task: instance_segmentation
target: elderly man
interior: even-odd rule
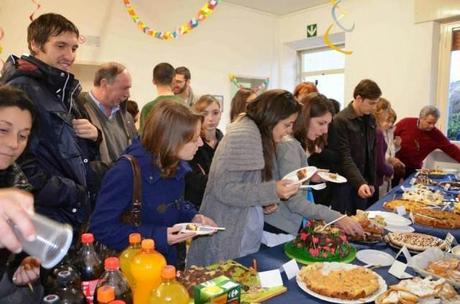
[[[82,93],[78,99],[79,104],[85,109],[88,114],[90,120],[102,133],[102,140],[99,147],[100,158],[104,163],[109,164],[117,160],[128,145],[130,145],[133,138],[138,137],[133,118],[127,111],[127,100],[130,94],[131,82],[131,77],[126,67],[118,63],[110,62],[100,66],[96,72],[92,89],[88,92]]]
[[[427,155],[436,149],[440,149],[455,160],[460,163],[460,150],[455,144],[451,143],[447,137],[438,129],[435,126],[440,116],[440,111],[434,106],[430,105],[422,108],[420,112],[419,118],[404,118],[396,124],[395,135],[401,137],[401,149],[397,152],[396,157],[402,161],[406,167],[405,176],[395,176],[396,182],[399,182],[400,178],[408,176],[421,167],[423,162]]]

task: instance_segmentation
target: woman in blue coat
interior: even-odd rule
[[[133,179],[131,164],[124,158],[119,159],[115,165],[107,172],[97,199],[96,206],[91,218],[90,229],[95,235],[96,239],[110,248],[121,251],[128,246],[128,237],[130,233],[139,232],[143,238],[154,238],[155,246],[166,258],[169,264],[176,265],[176,250],[174,245],[193,237],[194,233],[182,233],[176,223],[191,222],[197,222],[215,226],[214,221],[202,215],[198,214],[194,206],[183,199],[185,183],[184,177],[190,168],[187,162],[193,158],[198,148],[203,145],[200,135],[201,127],[201,116],[194,114],[186,107],[174,101],[167,100],[156,105],[146,122],[141,142],[134,142],[124,153],[136,157],[141,170],[142,190],[141,225],[137,227],[130,224],[126,224],[121,221],[122,215],[132,207]]]

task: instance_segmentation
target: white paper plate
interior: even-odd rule
[[[361,298],[356,300],[346,300],[329,297],[321,295],[309,289],[301,280],[299,275],[296,276],[296,281],[299,287],[305,292],[316,298],[326,301],[334,303],[354,304],[361,303],[367,303],[374,302],[377,297],[381,294],[387,290],[387,285],[384,279],[378,274],[374,272],[378,279],[379,285],[379,289],[373,294],[365,298]],[[343,269],[350,269],[356,267],[361,267],[356,265],[341,263],[333,262],[331,263],[339,264],[343,265]]]
[[[357,252],[356,257],[359,260],[364,263],[368,265],[378,265],[383,267],[390,266],[394,262],[394,258],[389,254],[385,252],[371,249],[364,249],[366,250],[361,250]]]
[[[395,213],[382,211],[368,211],[368,215],[369,219],[374,218],[378,215],[383,217],[385,221],[385,224],[389,226],[408,226],[412,224],[411,220]]]
[[[385,228],[387,231],[394,232],[413,232],[416,230],[411,226],[398,226],[386,225]]]
[[[289,173],[283,177],[283,179],[287,179],[293,181],[297,183],[302,183],[308,180],[317,172],[317,168],[313,166],[310,166],[306,167],[300,168]],[[306,176],[303,178],[299,180],[298,175],[297,177],[297,172],[302,170],[306,170]]]
[[[347,179],[343,176],[340,175],[336,173],[333,174],[336,174],[336,178],[333,178],[329,176],[330,172],[319,171],[318,173],[317,171],[318,176],[320,176],[323,180],[334,183],[346,183],[347,181]]]
[[[198,223],[180,223],[175,225],[180,226],[181,226],[181,228],[180,232],[193,232],[197,235],[206,235],[211,234],[217,231],[217,229],[212,229],[212,228],[208,226],[204,226]],[[191,228],[190,226],[196,227],[196,230]]]

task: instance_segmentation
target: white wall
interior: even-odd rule
[[[348,14],[344,20],[348,24],[354,21],[356,25],[353,32],[345,34],[346,49],[352,50],[354,54],[346,56],[345,73],[345,100],[351,100],[353,89],[362,78],[370,78],[376,81],[381,88],[385,97],[393,103],[399,118],[417,115],[420,108],[429,103],[434,103],[437,56],[437,25],[433,22],[414,24],[414,0],[348,0],[340,3]],[[282,17],[280,21],[280,32],[282,53],[280,57],[281,87],[288,89],[292,89],[296,81],[293,66],[295,62],[295,50],[285,45],[305,38],[305,25],[313,23],[318,23],[318,35],[322,35],[333,21],[331,15],[331,5],[324,5],[318,7]]]
[[[37,15],[48,12],[54,12],[62,14],[75,23],[84,36],[101,36],[101,44],[99,48],[83,45],[78,49],[77,61],[95,63],[110,61],[117,61],[127,65],[133,77],[132,98],[142,105],[154,98],[156,94],[151,83],[153,68],[155,64],[166,61],[175,66],[184,65],[192,71],[192,86],[196,93],[224,95],[225,111],[221,127],[228,121],[230,100],[230,84],[227,74],[232,73],[262,78],[270,77],[270,87],[276,87],[278,83],[278,63],[277,44],[278,20],[274,16],[222,2],[218,6],[213,15],[195,30],[181,38],[171,41],[162,41],[149,37],[139,30],[129,17],[121,0],[74,1],[64,0],[40,0],[41,8]],[[142,19],[150,26],[159,30],[171,30],[191,18],[206,1],[200,0],[171,0],[165,1],[137,0],[132,2]],[[0,25],[5,29],[6,35],[0,43],[5,49],[0,56],[4,60],[9,53],[21,54],[27,52],[26,37],[26,29],[29,22],[28,17],[35,8],[31,1],[26,1],[20,5],[15,0],[0,0]]]

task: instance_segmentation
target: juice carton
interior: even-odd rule
[[[195,304],[240,304],[241,288],[240,284],[234,282],[225,276],[221,276],[200,284],[193,287],[194,298]]]

